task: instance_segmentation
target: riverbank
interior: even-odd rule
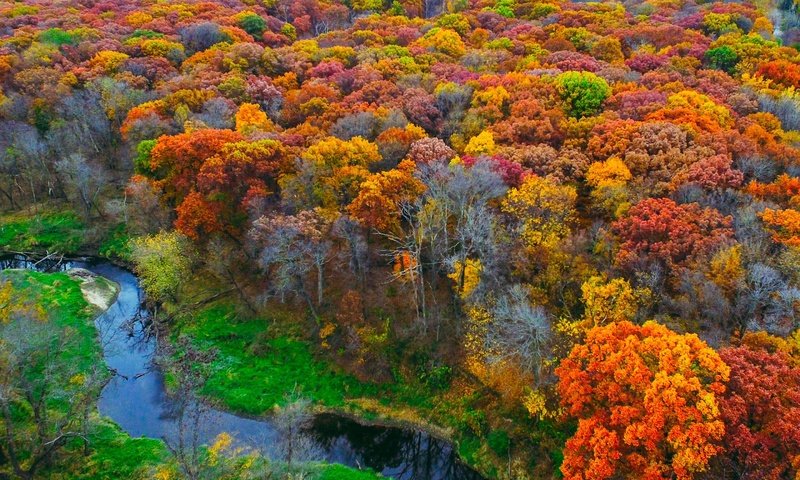
[[[219,301],[179,320],[172,328],[172,339],[185,334],[201,349],[215,349],[216,356],[211,365],[211,375],[202,393],[216,407],[252,418],[263,418],[271,413],[274,407],[287,403],[286,391],[313,401],[317,413],[328,412],[351,419],[363,425],[419,430],[453,445],[463,461],[487,478],[519,478],[516,472],[536,470],[557,461],[558,457],[540,457],[537,465],[532,465],[535,457],[525,453],[526,445],[512,442],[512,438],[524,437],[552,442],[553,425],[531,419],[528,413],[501,406],[492,411],[494,423],[510,416],[528,418],[528,422],[507,420],[508,429],[493,427],[489,417],[485,391],[481,392],[467,379],[454,373],[446,385],[437,387],[414,382],[398,371],[393,382],[380,384],[363,382],[339,369],[328,358],[337,352],[315,350],[292,311],[271,308],[267,317],[240,318],[235,305],[229,301]],[[508,458],[512,448],[518,459],[529,459],[526,463],[509,464]]]
[[[11,283],[13,294],[17,300],[45,313],[45,321],[50,322],[50,327],[61,332],[75,332],[59,353],[58,361],[74,365],[81,374],[89,374],[94,366],[103,362],[102,354],[93,320],[101,311],[100,306],[112,301],[117,291],[110,282],[104,280],[76,278],[66,273],[42,273],[25,270],[5,270],[0,273],[0,278]],[[82,443],[78,442],[67,444],[58,459],[50,469],[49,473],[67,478],[98,480],[130,478],[143,478],[149,469],[164,461],[168,454],[161,440],[131,438],[115,424],[103,418],[94,410],[91,417],[92,427],[89,455],[84,455]],[[83,285],[87,286],[98,305],[91,305],[84,296]],[[20,422],[31,422],[23,418]],[[0,472],[5,467],[0,464]]]
[[[169,325],[169,331],[189,334],[202,348],[219,348],[222,355],[213,364],[214,373],[203,393],[210,403],[228,412],[253,418],[262,418],[272,413],[275,406],[286,403],[286,392],[297,392],[312,400],[317,413],[332,412],[354,420],[363,425],[384,426],[420,430],[454,445],[462,460],[489,478],[508,478],[513,467],[508,460],[510,451],[514,451],[520,471],[546,470],[552,472],[557,464],[559,447],[545,432],[541,434],[541,443],[536,437],[538,431],[554,430],[549,425],[542,429],[524,412],[507,411],[489,403],[470,381],[457,375],[448,378],[446,388],[436,387],[416,381],[414,373],[398,370],[393,373],[394,380],[388,383],[376,384],[361,382],[334,365],[335,350],[322,351],[303,329],[303,322],[296,321],[297,312],[268,309],[269,319],[236,319],[232,306],[222,301],[192,313],[192,320]],[[545,455],[525,453],[530,448],[528,438],[545,446]],[[118,232],[106,244],[121,244],[124,236]],[[28,220],[27,225],[31,228],[44,220],[37,218]],[[37,237],[35,230],[17,238]],[[84,245],[79,252],[88,253]],[[525,438],[525,444],[514,438]],[[127,260],[121,264],[128,269]]]
[[[120,285],[84,268],[73,268],[61,273],[45,273],[20,269],[0,270],[0,279],[11,285],[13,297],[22,305],[41,313],[52,329],[69,334],[70,341],[59,353],[58,364],[69,362],[79,367],[77,376],[88,375],[93,367],[105,362],[94,319],[114,305],[121,291]],[[68,443],[45,473],[65,479],[135,479],[152,478],[160,472],[174,471],[171,455],[162,440],[151,438],[132,438],[114,422],[93,409],[90,418],[92,427],[86,438],[90,447],[86,451],[83,443],[76,441]],[[299,466],[313,480],[336,480],[349,479],[368,480],[381,477],[371,472],[356,470],[340,465],[315,462]],[[0,474],[10,466],[0,463]]]

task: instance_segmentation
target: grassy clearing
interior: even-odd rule
[[[379,474],[374,473],[370,471],[361,471],[340,465],[336,464],[323,466],[315,478],[318,480],[371,480],[385,478]]]
[[[314,358],[307,344],[288,331],[278,331],[264,323],[255,321],[238,322],[231,306],[223,304],[205,309],[184,325],[182,331],[190,335],[198,346],[206,348],[215,347],[219,352],[213,366],[214,371],[203,393],[222,402],[229,409],[250,414],[264,414],[274,407],[285,403],[287,393],[295,392],[327,407],[342,407],[347,398],[378,394],[378,387],[361,383],[353,377],[337,372],[329,365]]]
[[[50,212],[35,214],[16,214],[0,217],[0,250],[27,251],[41,252],[48,251],[57,251],[65,253],[73,253],[79,250],[85,241],[84,235],[85,227],[82,221],[72,212]]]

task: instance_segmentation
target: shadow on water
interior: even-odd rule
[[[106,363],[116,375],[104,388],[98,401],[99,412],[110,418],[134,438],[141,436],[175,441],[179,432],[179,403],[168,395],[162,373],[153,361],[156,351],[156,338],[147,334],[148,312],[142,308],[142,292],[134,274],[110,263],[94,259],[46,260],[38,262],[22,256],[0,256],[0,269],[21,268],[42,271],[64,271],[74,268],[84,268],[115,282],[121,287],[115,303],[95,320]],[[360,468],[368,467],[389,477],[404,480],[480,480],[481,476],[461,462],[453,446],[424,432],[401,428],[362,425],[354,420],[333,414],[320,414],[312,420],[308,433],[319,443],[319,459]],[[196,433],[201,443],[210,443],[219,433],[226,432],[234,436],[241,445],[267,452],[281,440],[270,419],[250,419],[202,405],[202,421],[198,423]]]

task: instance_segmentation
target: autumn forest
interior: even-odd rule
[[[0,0],[0,479],[336,479],[798,480],[800,471],[800,4],[785,0]]]

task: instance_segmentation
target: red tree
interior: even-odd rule
[[[774,480],[796,478],[800,471],[800,368],[791,365],[787,354],[781,351],[771,352],[749,346],[739,346],[720,350],[720,356],[732,370],[726,393],[720,400],[721,415],[726,427],[724,442],[727,453],[726,457],[737,478],[744,480]]]
[[[632,266],[638,258],[645,257],[662,262],[670,269],[680,268],[687,263],[713,251],[731,240],[733,233],[731,226],[732,217],[724,217],[717,210],[710,208],[703,208],[694,203],[680,205],[666,198],[644,200],[631,208],[627,216],[615,222],[612,227],[621,242],[616,258],[617,264],[624,267]]]

